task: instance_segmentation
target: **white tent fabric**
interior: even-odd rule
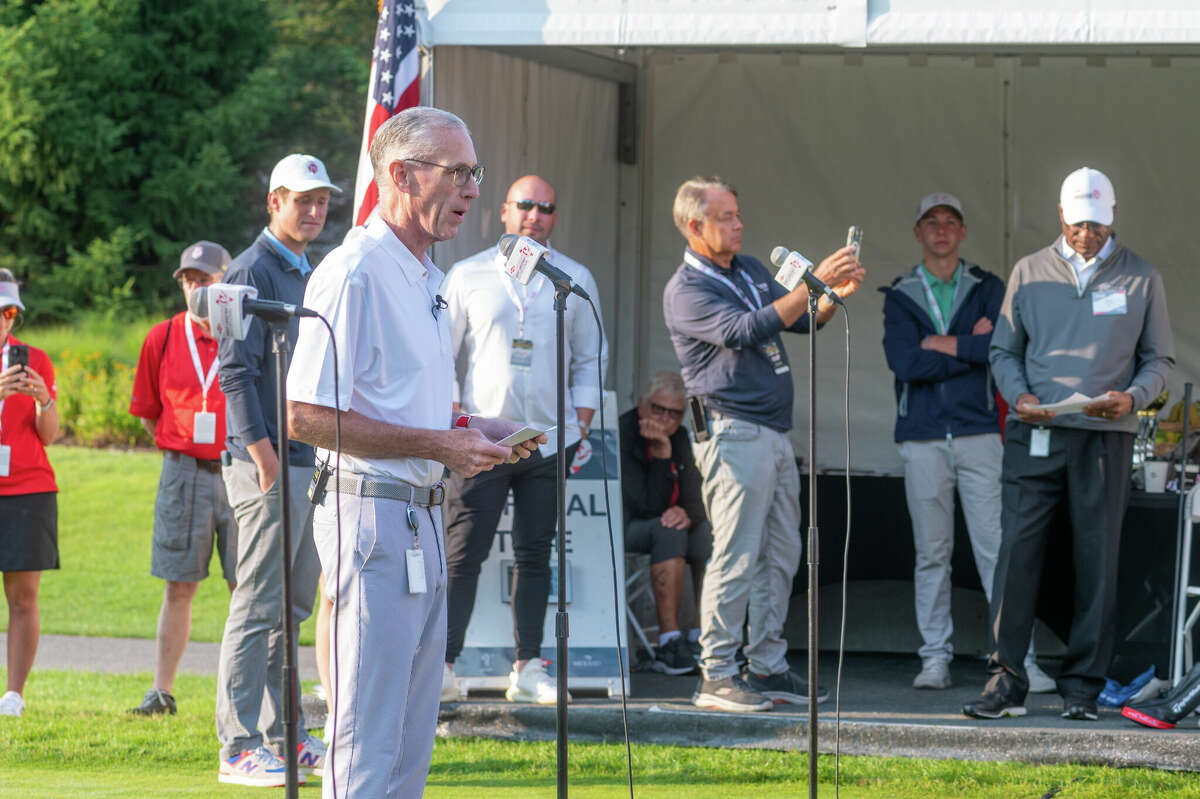
[[[1200,9],[1193,0],[1090,0],[1085,3],[1043,0],[964,0],[955,4],[935,0],[664,0],[437,0],[426,0],[422,21],[423,38],[428,45],[715,46],[778,45],[886,46],[900,44],[1099,44],[1194,43],[1200,40]]]
[[[954,191],[964,202],[969,233],[962,255],[1006,278],[1015,259],[1055,239],[1057,187],[1068,172],[1084,164],[1105,170],[1114,181],[1118,200],[1116,228],[1123,241],[1157,265],[1165,279],[1180,365],[1168,381],[1176,400],[1184,380],[1200,379],[1199,283],[1195,280],[1193,220],[1200,180],[1200,161],[1192,155],[1197,115],[1188,100],[1200,87],[1200,59],[1188,57],[1107,56],[1002,57],[873,55],[855,57],[798,53],[654,51],[641,66],[642,111],[638,179],[622,182],[615,155],[615,92],[611,83],[472,48],[437,48],[435,102],[463,115],[472,126],[489,181],[466,230],[455,241],[437,246],[440,266],[498,236],[497,209],[509,182],[524,171],[549,171],[556,177],[565,211],[554,241],[597,272],[611,338],[628,344],[613,356],[609,379],[627,408],[635,386],[655,371],[677,365],[662,322],[661,290],[681,259],[683,242],[670,220],[670,206],[678,183],[695,174],[719,173],[739,187],[747,253],[764,259],[778,243],[800,250],[815,261],[842,243],[848,224],[863,225],[867,286],[849,301],[853,328],[852,421],[855,471],[900,472],[892,434],[895,409],[891,377],[882,355],[881,287],[920,257],[910,229],[917,198],[934,190]],[[819,336],[820,428],[818,467],[841,468],[843,329],[840,317]],[[797,397],[794,441],[801,452],[805,441],[806,339],[787,335]],[[641,231],[620,230],[622,207],[640,208]],[[635,259],[616,257],[629,237],[642,242]]]

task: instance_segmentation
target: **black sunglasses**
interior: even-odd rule
[[[509,202],[517,207],[517,209],[523,212],[529,212],[536,206],[540,213],[547,215],[553,214],[556,209],[556,204],[548,202],[537,202],[530,200],[518,200]]]

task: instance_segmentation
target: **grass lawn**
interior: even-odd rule
[[[59,546],[62,569],[43,573],[39,598],[43,634],[55,634],[153,638],[163,590],[163,581],[149,575],[154,502],[162,459],[158,451],[115,451],[56,445],[48,448],[59,486]],[[229,595],[214,551],[209,578],[202,582],[193,603],[192,640],[219,642],[228,610]],[[301,644],[313,643],[313,623],[311,618],[301,626]],[[0,610],[0,629],[7,630],[7,606]]]
[[[24,718],[0,718],[0,797],[100,797],[277,796],[283,792],[226,786],[216,783],[217,750],[212,718],[215,678],[181,674],[175,687],[180,709],[178,716],[150,719],[130,716],[122,712],[145,685],[146,676],[34,670],[25,695],[29,706]],[[933,797],[1097,799],[1155,797],[1200,797],[1200,777],[1147,770],[883,758],[841,758],[841,795],[851,799],[860,797],[910,799]],[[701,799],[806,796],[807,765],[804,754],[749,750],[635,746],[634,753],[635,796]],[[445,799],[476,795],[499,799],[526,799],[555,796],[554,743],[524,743],[470,739],[442,739],[436,744],[427,798]],[[626,797],[623,746],[611,744],[573,744],[570,749],[571,794],[585,799]],[[823,757],[820,764],[821,796],[833,797],[833,757]],[[317,796],[315,789],[304,788],[304,795]]]

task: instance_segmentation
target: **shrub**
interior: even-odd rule
[[[66,349],[55,364],[59,399],[61,425],[66,435],[87,446],[114,446],[154,445],[137,418],[130,415],[128,411],[135,370],[127,364],[103,356],[97,351],[83,356]]]

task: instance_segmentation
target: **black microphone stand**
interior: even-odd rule
[[[291,564],[292,538],[290,506],[289,453],[290,446],[287,424],[286,380],[288,368],[288,317],[269,321],[275,363],[277,387],[277,449],[279,461],[279,473],[278,478],[282,532],[283,620],[284,659],[282,669],[283,687],[283,706],[286,754],[285,793],[286,799],[298,799],[298,707],[297,656],[295,634]]]
[[[807,653],[808,681],[808,786],[810,799],[817,799],[818,723],[818,562],[817,489],[815,457],[816,453],[816,345],[818,296],[810,286],[808,297],[809,331],[809,408],[808,468],[809,472],[808,501],[808,532],[807,547],[808,569],[808,649]]]
[[[566,605],[566,557],[565,553],[566,507],[565,489],[566,471],[564,438],[565,434],[565,304],[570,291],[570,282],[553,281],[555,286],[554,308],[556,313],[556,336],[557,466],[556,485],[558,518],[556,543],[558,566],[558,590],[557,611],[555,619],[557,696],[556,701],[556,735],[557,799],[566,799],[568,794],[567,770],[568,645],[569,623]]]

